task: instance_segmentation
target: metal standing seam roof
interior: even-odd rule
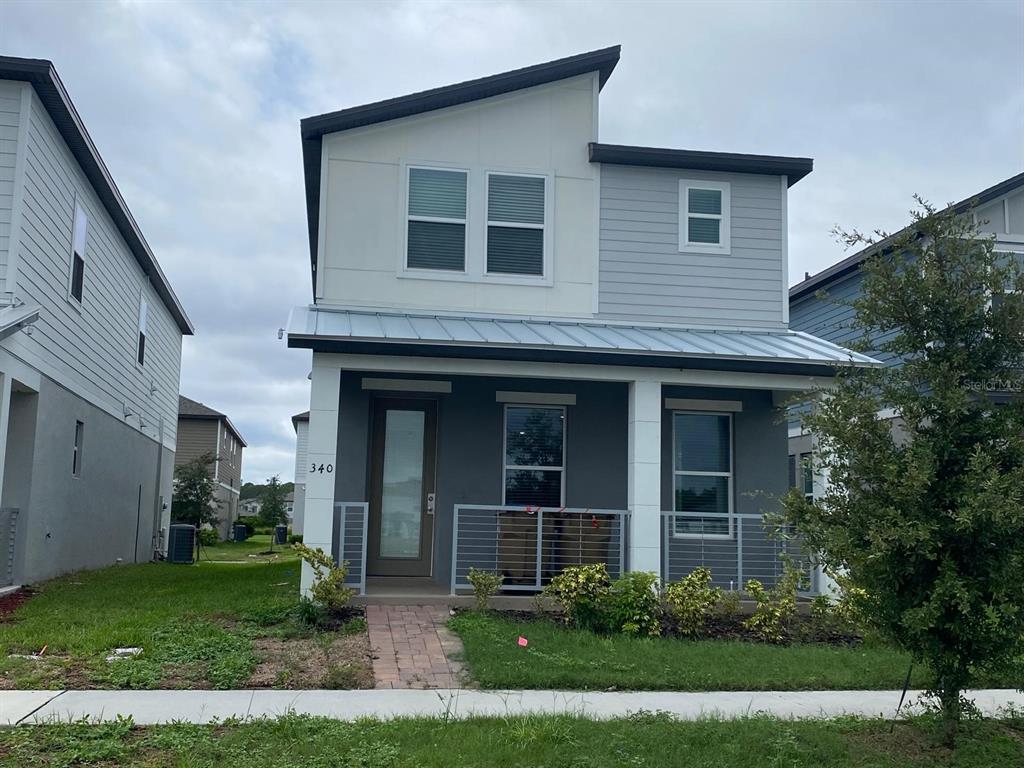
[[[518,318],[506,316],[451,316],[423,313],[330,309],[309,306],[293,309],[288,328],[289,346],[316,347],[318,342],[357,342],[428,347],[451,346],[475,348],[561,351],[675,358],[681,357],[821,366],[847,363],[862,366],[880,365],[879,361],[802,332],[787,330],[725,330],[691,329],[653,325],[607,323],[601,321]]]

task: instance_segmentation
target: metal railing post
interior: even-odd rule
[[[538,507],[536,516],[537,520],[537,533],[536,556],[536,587],[538,590],[542,588],[542,561],[543,539],[543,509]]]
[[[737,530],[737,587],[739,591],[743,590],[743,527],[743,518],[737,516],[736,520]]]
[[[670,580],[669,557],[669,548],[671,544],[671,518],[665,515],[661,515],[661,530],[662,568],[660,578],[663,584]]]
[[[625,574],[628,570],[626,559],[627,555],[626,542],[626,535],[628,527],[628,522],[627,518],[628,512],[617,515],[619,522],[619,553],[620,575]]]
[[[362,528],[361,551],[360,576],[360,594],[365,595],[366,591],[367,556],[368,540],[368,516],[369,502],[362,502]]]
[[[460,505],[453,505],[453,523],[452,546],[450,584],[450,594],[454,596],[456,594],[457,572],[458,539],[459,531],[459,525]]]

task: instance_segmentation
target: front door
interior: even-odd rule
[[[368,557],[367,574],[371,576],[429,576],[431,572],[435,468],[436,424],[436,401],[415,399],[381,399],[374,400],[370,447],[371,452]]]

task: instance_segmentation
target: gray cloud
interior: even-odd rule
[[[1020,171],[1024,162],[1024,6],[1017,2],[695,3],[291,3],[287,4],[169,3],[70,4],[5,0],[0,15],[0,52],[53,59],[105,160],[198,329],[184,344],[181,392],[227,412],[249,441],[243,473],[246,480],[292,476],[294,439],[289,416],[308,407],[309,352],[287,349],[275,337],[290,307],[310,301],[298,120],[306,116],[492,73],[621,42],[623,59],[602,94],[601,137],[604,141],[715,150],[814,156],[817,170],[792,189],[790,200],[790,280],[830,265],[844,254],[828,234],[833,225],[891,229],[902,225],[914,191],[938,203],[959,199]]]

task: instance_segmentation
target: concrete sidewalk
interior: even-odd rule
[[[782,717],[830,718],[842,715],[893,718],[901,691],[734,692],[578,692],[556,691],[489,691],[454,689],[392,690],[293,691],[273,690],[214,691],[0,691],[0,725],[32,724],[88,718],[93,721],[114,720],[118,715],[131,716],[136,724],[147,725],[178,721],[207,723],[215,719],[279,716],[289,712],[348,720],[357,718],[505,716],[527,714],[577,714],[599,719],[625,716],[639,710],[668,712],[684,720],[710,716],[732,718],[761,713]],[[1008,689],[968,692],[985,714],[994,715],[1009,705],[1024,709],[1024,693]],[[910,691],[906,703],[913,705],[921,691]]]

